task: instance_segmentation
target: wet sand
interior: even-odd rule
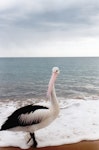
[[[40,148],[30,148],[27,150],[33,150],[33,149],[37,150],[35,149],[42,150],[54,150],[52,149],[59,150],[99,150],[99,141],[82,141],[84,142],[80,142],[75,144],[70,144],[59,146],[55,146]],[[20,148],[8,147],[4,148],[0,148],[0,150],[22,150]]]

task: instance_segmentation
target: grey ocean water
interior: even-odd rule
[[[77,99],[75,98],[87,99],[88,97],[92,97],[92,99],[98,99],[99,97],[99,59],[98,57],[92,58],[94,57],[65,57],[63,58],[0,58],[0,100],[4,100],[8,99],[15,100],[21,100],[33,98],[41,99],[45,99],[46,97],[47,88],[48,84],[51,74],[51,70],[53,66],[57,66],[59,67],[61,72],[57,80],[56,84],[56,88],[57,96],[60,98],[66,98],[64,99],[70,98]]]

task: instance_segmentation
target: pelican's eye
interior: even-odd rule
[[[57,74],[59,70],[56,70],[56,72]]]

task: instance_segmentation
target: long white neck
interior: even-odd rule
[[[54,85],[53,86],[51,93],[51,98],[50,96],[51,104],[53,104],[54,105],[58,103],[57,100],[56,93]]]
[[[55,111],[59,111],[59,104],[57,99],[54,85],[53,86],[53,87],[50,98],[51,104],[51,109],[53,109]]]
[[[54,114],[58,114],[59,111],[59,107],[58,102],[56,96],[56,94],[54,86],[57,75],[58,75],[57,72],[53,72],[50,80],[49,83],[47,95],[48,99],[50,99],[51,105],[50,109],[56,113]]]

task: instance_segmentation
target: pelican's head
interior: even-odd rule
[[[60,72],[59,68],[57,67],[53,67],[52,69],[52,73],[54,73],[59,74]]]

